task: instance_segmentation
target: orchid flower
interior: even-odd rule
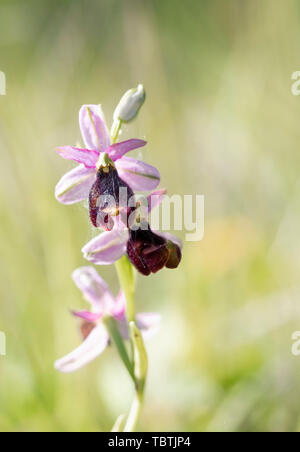
[[[115,111],[110,136],[100,105],[83,105],[79,113],[79,123],[85,148],[62,146],[56,150],[63,158],[77,162],[78,166],[63,176],[56,186],[55,196],[62,204],[72,204],[88,198],[90,219],[93,225],[104,230],[83,247],[82,251],[86,259],[94,264],[103,265],[116,264],[121,290],[115,298],[94,267],[89,266],[80,268],[73,272],[73,280],[91,306],[90,310],[74,311],[73,315],[81,320],[80,328],[83,339],[82,344],[69,354],[55,363],[56,370],[67,373],[73,372],[100,356],[111,341],[115,344],[120,356],[134,383],[135,395],[126,420],[122,415],[116,422],[113,431],[131,432],[135,430],[142,407],[148,366],[147,352],[143,340],[153,334],[157,329],[161,317],[155,313],[146,313],[136,314],[135,301],[135,280],[132,265],[143,275],[153,274],[163,268],[176,268],[181,260],[182,242],[173,235],[150,230],[148,215],[164,198],[167,190],[158,190],[151,193],[159,185],[160,175],[157,168],[125,155],[130,151],[144,146],[146,142],[137,138],[117,143],[122,124],[131,122],[137,115],[145,100],[145,91],[141,84],[136,88],[127,91],[120,101]],[[136,200],[139,191],[149,193],[145,203]],[[128,351],[123,342],[127,339],[131,342]]]
[[[181,260],[181,252],[182,244],[180,240],[171,234],[159,232],[153,232],[148,223],[144,221],[139,228],[128,228],[120,224],[112,230],[103,232],[94,238],[83,247],[82,251],[86,260],[98,265],[109,265],[115,262],[127,253],[128,258],[140,273],[146,276],[151,273],[155,273],[163,268],[177,268]],[[149,212],[162,201],[167,191],[163,189],[150,194],[147,199],[148,210]]]
[[[110,337],[105,325],[104,319],[109,316],[115,319],[119,331],[124,340],[129,338],[128,327],[125,314],[125,300],[122,292],[116,297],[113,296],[106,283],[100,276],[94,267],[80,267],[74,271],[72,276],[75,283],[91,306],[91,311],[74,311],[72,314],[82,320],[81,331],[84,340],[81,345],[69,354],[55,363],[55,368],[61,372],[68,373],[75,371],[86,365],[101,355],[110,342]],[[159,314],[153,313],[141,313],[136,315],[136,323],[142,333],[144,338],[149,338],[157,331],[160,320]]]
[[[117,143],[111,144],[111,140],[102,109],[100,105],[85,105],[81,107],[79,114],[79,123],[85,147],[83,149],[71,146],[63,146],[58,148],[57,151],[64,159],[76,161],[79,165],[64,175],[58,183],[55,190],[55,195],[58,201],[64,204],[71,204],[79,202],[88,198],[91,190],[96,181],[96,176],[101,164],[101,159],[105,154],[113,162],[119,177],[132,191],[147,191],[155,189],[158,185],[160,180],[160,175],[158,170],[152,166],[134,158],[124,156],[130,151],[145,146],[146,142],[139,139],[132,139]]]

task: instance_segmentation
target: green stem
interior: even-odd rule
[[[117,140],[120,132],[121,130],[122,125],[122,121],[119,119],[115,120],[114,120],[111,131],[111,142],[112,144],[116,143]]]
[[[142,408],[143,400],[143,393],[136,392],[135,395],[134,399],[132,403],[128,417],[123,431],[126,432],[131,432],[135,431],[141,412]]]
[[[142,335],[135,322],[135,305],[134,301],[135,283],[135,277],[133,268],[127,256],[123,256],[116,264],[116,268],[119,276],[120,284],[124,293],[126,301],[126,315],[128,323],[128,327],[132,353],[132,359],[134,376],[135,394],[129,413],[124,430],[126,432],[131,432],[135,430],[141,412],[143,401],[145,384],[147,372],[147,355],[143,340]]]
[[[116,262],[116,268],[122,290],[123,290],[126,302],[126,314],[132,354],[132,360],[129,359],[123,340],[117,336],[113,337],[118,348],[121,357],[134,382],[135,388],[135,394],[123,432],[131,432],[135,430],[141,412],[144,396],[144,392],[147,370],[147,354],[144,345],[141,333],[135,323],[135,276],[134,269],[126,255]],[[113,124],[111,132],[111,144],[117,141],[122,125],[122,120],[116,120]],[[114,334],[113,328],[111,333]],[[119,424],[116,428],[120,428]]]
[[[126,314],[128,323],[135,321],[135,308],[134,293],[135,289],[134,276],[134,271],[132,266],[128,258],[124,255],[123,257],[116,262],[116,267],[121,286],[123,290],[125,296],[126,302]]]

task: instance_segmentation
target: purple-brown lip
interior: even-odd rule
[[[89,195],[89,207],[90,219],[94,227],[100,227],[106,230],[112,230],[114,225],[114,217],[120,215],[124,224],[127,225],[128,216],[129,216],[133,209],[128,207],[128,200],[135,196],[130,187],[120,178],[116,169],[113,165],[109,165],[103,168],[102,167],[98,170],[96,180],[91,189]],[[121,198],[121,191],[126,194],[125,204]]]
[[[155,273],[165,267],[168,268],[177,268],[181,260],[181,251],[178,245],[156,234],[148,227],[145,231],[144,229],[132,230],[130,232],[130,237],[127,244],[127,254],[129,259],[139,272],[146,276],[147,276],[151,273]]]

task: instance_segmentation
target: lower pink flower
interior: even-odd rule
[[[75,283],[82,292],[85,299],[91,304],[91,311],[74,311],[73,315],[81,319],[81,332],[84,340],[81,345],[69,354],[55,362],[55,368],[61,372],[68,373],[75,371],[86,365],[101,355],[110,342],[109,334],[104,324],[103,319],[107,316],[113,317],[123,338],[128,339],[128,329],[125,314],[125,299],[122,292],[116,297],[113,296],[106,283],[100,276],[94,267],[82,267],[74,271],[72,276]],[[155,313],[141,313],[136,315],[136,322],[144,337],[146,339],[153,335],[157,331],[160,321],[160,315]]]

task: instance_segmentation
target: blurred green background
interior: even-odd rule
[[[113,347],[89,366],[71,376],[54,372],[53,362],[81,343],[76,323],[68,309],[86,306],[70,277],[72,271],[84,263],[80,249],[93,235],[84,205],[62,206],[54,198],[54,185],[72,164],[61,159],[54,150],[57,145],[74,144],[79,140],[78,109],[84,103],[102,103],[109,124],[114,108],[124,91],[140,82],[147,88],[147,101],[137,121],[124,130],[124,137],[146,138],[149,143],[142,158],[160,168],[163,186],[168,187],[169,194],[205,194],[205,237],[201,243],[185,242],[183,263],[176,272],[165,270],[150,278],[140,277],[138,283],[138,310],[161,311],[163,318],[160,333],[149,342],[150,368],[146,403],[140,425],[142,431],[300,431],[300,358],[291,355],[292,333],[300,329],[300,182],[299,178],[300,158],[300,98],[291,94],[291,74],[300,69],[300,1],[130,0],[29,0],[25,1],[0,0],[0,69],[7,77],[7,96],[0,96],[0,329],[7,335],[7,357],[0,356],[0,431],[108,431],[120,413],[128,409],[132,394],[131,385]],[[114,267],[99,269],[116,293],[118,289]]]

